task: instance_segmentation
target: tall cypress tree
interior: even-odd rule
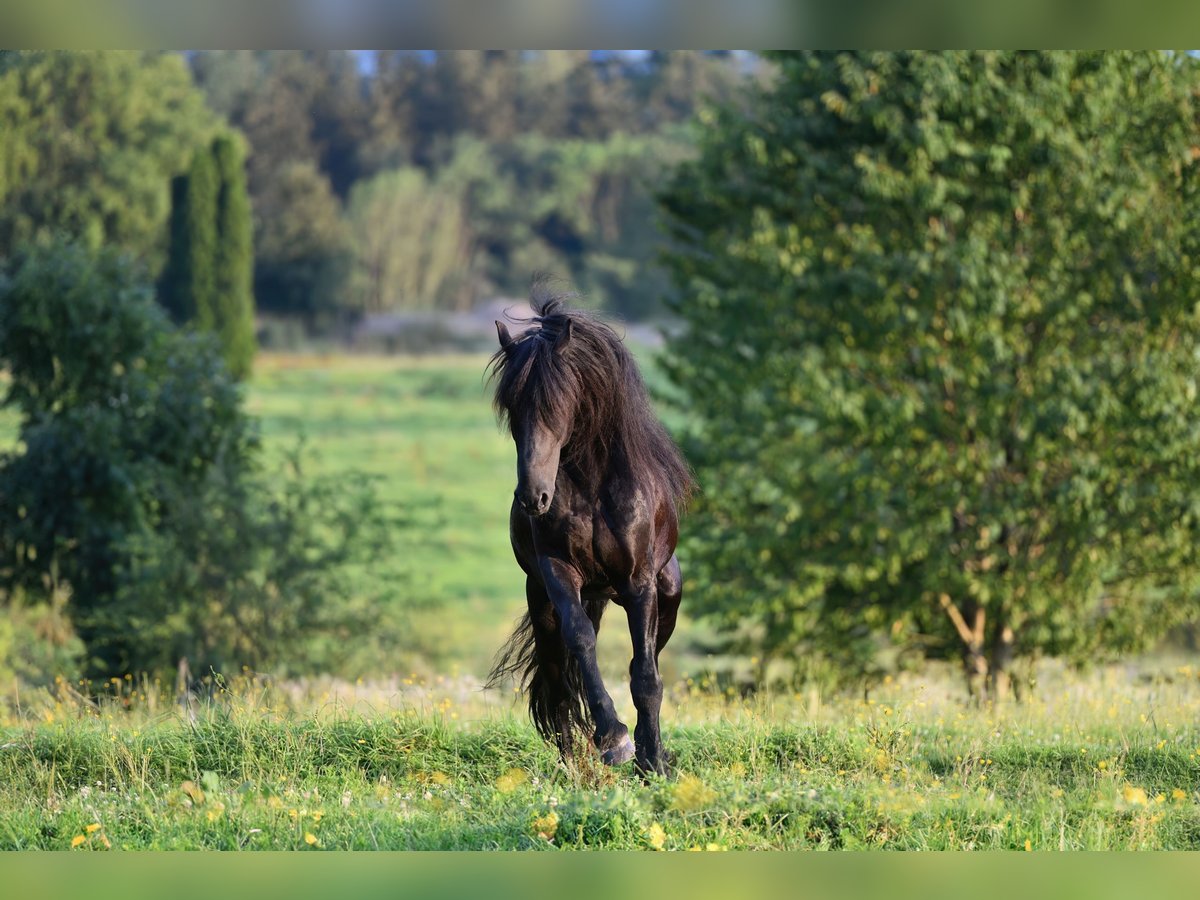
[[[253,272],[252,230],[250,207],[245,182],[243,154],[234,137],[227,135],[218,137],[209,148],[197,152],[187,173],[173,180],[169,257],[160,287],[160,300],[178,323],[190,323],[218,335],[229,370],[240,379],[249,373],[255,351],[252,286]]]
[[[255,352],[253,280],[253,242],[250,205],[246,187],[243,151],[232,135],[222,135],[214,141],[212,150],[218,182],[216,210],[216,326],[229,368],[238,379],[249,375]]]
[[[160,278],[158,296],[160,302],[176,323],[191,321],[195,314],[194,301],[190,288],[190,262],[188,230],[189,213],[188,206],[189,174],[176,175],[171,182],[171,208],[170,213],[168,258]]]
[[[217,284],[216,274],[217,222],[217,175],[212,155],[205,149],[195,154],[188,172],[173,181],[170,243],[167,267],[164,272],[160,292],[162,302],[178,323],[193,321],[202,328],[212,330],[217,320],[216,302]]]

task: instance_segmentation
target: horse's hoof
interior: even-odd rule
[[[642,757],[638,757],[635,764],[637,769],[643,777],[648,778],[656,776],[666,778],[672,775],[674,756],[665,750],[662,754],[657,760],[652,762]]]
[[[618,766],[634,758],[636,750],[632,739],[627,735],[615,746],[602,752],[601,759],[604,764],[610,766]]]

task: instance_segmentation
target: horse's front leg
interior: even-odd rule
[[[627,728],[617,716],[612,699],[603,684],[596,658],[596,631],[582,604],[581,595],[582,580],[572,567],[559,560],[544,557],[540,566],[548,594],[560,620],[562,637],[567,649],[579,665],[588,706],[595,728],[593,740],[605,764],[618,765],[633,758],[635,749]]]
[[[628,590],[622,592],[633,646],[633,655],[630,667],[630,688],[637,714],[635,730],[637,765],[644,771],[666,774],[668,769],[667,757],[661,739],[659,718],[663,691],[663,685],[657,662],[659,622],[658,593],[656,583],[652,579],[643,584],[632,585]]]

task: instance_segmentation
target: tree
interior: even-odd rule
[[[253,243],[251,210],[245,184],[243,151],[232,135],[222,135],[215,140],[212,149],[218,180],[216,203],[216,325],[226,362],[234,376],[240,379],[249,375],[255,352],[253,278]]]
[[[267,472],[261,466],[257,436],[211,334],[173,328],[129,262],[111,251],[93,254],[77,244],[55,244],[23,252],[0,280],[0,363],[11,377],[4,403],[19,412],[19,440],[14,450],[0,456],[0,596],[37,598],[66,589],[70,618],[86,647],[92,672],[108,676],[143,670],[164,671],[185,655],[194,668],[236,670],[242,665],[285,669],[300,659],[315,667],[336,665],[338,647],[349,652],[349,637],[366,629],[380,605],[359,589],[356,604],[345,580],[349,568],[384,553],[385,531],[368,487],[357,480],[304,479],[299,471]],[[325,648],[312,656],[315,640]]]
[[[348,306],[345,288],[351,267],[352,255],[349,232],[329,183],[313,164],[306,162],[286,163],[266,190],[255,199],[256,257],[254,294],[260,309],[301,316],[311,323],[329,317]]]
[[[351,195],[349,212],[356,252],[355,278],[360,309],[370,312],[415,308],[454,307],[469,274],[470,248],[461,199],[452,192],[432,186],[420,169],[408,168],[380,174],[356,185]]]
[[[197,151],[188,173],[172,181],[171,238],[167,265],[160,283],[160,299],[178,324],[191,323],[217,335],[229,371],[240,379],[249,375],[255,351],[254,323],[252,221],[243,168],[243,154],[234,136],[226,134],[215,139],[211,147]]]
[[[167,527],[173,515],[166,496],[193,493],[217,467],[237,468],[247,461],[253,438],[233,386],[208,336],[173,332],[147,291],[137,282],[128,263],[111,252],[95,257],[77,245],[51,245],[18,257],[11,277],[0,283],[0,360],[12,377],[5,403],[20,411],[20,451],[0,459],[0,494],[4,499],[0,536],[9,588],[38,589],[49,574],[70,585],[76,625],[89,651],[112,666],[131,655],[138,636],[124,633],[118,623],[103,623],[104,610],[121,588],[127,541],[135,534]]]
[[[0,260],[12,255],[20,243],[60,234],[74,236],[95,249],[103,244],[123,248],[156,275],[165,263],[170,178],[185,171],[196,148],[206,146],[221,123],[205,106],[203,94],[192,85],[186,66],[178,54],[142,52],[35,52],[12,53],[0,73]]]
[[[699,606],[738,633],[741,645],[792,658],[906,644],[930,654],[960,653],[973,687],[1002,694],[1013,655],[1066,654],[1077,659],[1144,646],[1171,624],[1197,615],[1198,468],[1195,358],[1200,353],[1196,60],[1162,53],[800,53],[779,55],[776,88],[755,90],[742,109],[708,115],[698,160],[682,165],[663,198],[676,248],[668,260],[684,301],[676,308],[687,327],[669,344],[670,373],[699,423],[692,448],[703,491],[690,552]]]
[[[178,324],[194,322],[203,329],[214,330],[217,322],[218,289],[217,266],[217,209],[218,183],[215,163],[207,148],[201,148],[194,155],[187,173],[173,179],[171,188],[172,204],[168,258],[161,285],[162,302]]]

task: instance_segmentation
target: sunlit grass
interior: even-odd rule
[[[91,688],[102,699],[91,703],[71,684],[12,703],[0,736],[0,847],[93,850],[129,848],[376,848],[871,849],[1151,849],[1200,847],[1200,682],[1194,669],[1183,667],[1142,679],[1116,668],[1081,677],[1047,667],[1033,698],[996,708],[971,706],[952,677],[909,678],[890,682],[867,698],[777,693],[745,699],[714,693],[711,685],[679,683],[670,690],[664,706],[665,737],[676,758],[673,779],[644,781],[629,769],[607,770],[591,755],[568,768],[533,734],[510,695],[482,692],[472,679],[403,677],[387,681],[273,683],[249,676],[212,684],[212,697],[180,704],[166,688],[129,680]]]

